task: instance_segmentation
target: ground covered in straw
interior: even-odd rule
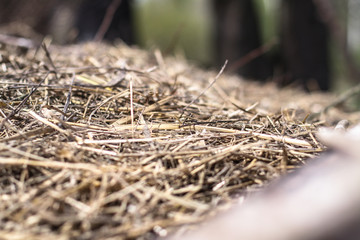
[[[323,94],[308,94],[292,89],[279,90],[272,83],[264,84],[245,81],[237,77],[215,72],[200,70],[178,58],[164,58],[159,51],[148,52],[120,45],[87,44],[63,47],[50,46],[37,49],[24,49],[3,45],[0,51],[0,73],[1,77],[0,114],[1,121],[0,144],[0,235],[2,239],[111,239],[128,238],[151,239],[202,221],[214,212],[217,206],[227,206],[234,198],[245,197],[251,191],[256,191],[271,180],[306,164],[307,159],[315,157],[327,148],[316,139],[316,132],[319,126],[332,125],[344,118],[345,114],[336,108],[326,108],[332,101],[332,96]],[[346,115],[348,119],[359,117]]]

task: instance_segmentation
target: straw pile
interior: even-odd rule
[[[304,164],[308,158],[313,158],[326,148],[317,140],[314,134],[319,126],[326,123],[315,116],[311,121],[306,121],[308,115],[328,102],[330,97],[322,95],[309,95],[293,90],[280,91],[271,84],[250,83],[233,76],[199,70],[176,58],[164,59],[159,51],[151,53],[121,45],[86,44],[66,47],[54,47],[35,49],[21,49],[4,45],[0,53],[1,88],[0,183],[0,235],[2,239],[109,239],[131,238],[150,239],[164,235],[180,226],[197,223],[203,220],[212,213],[216,206],[224,206],[238,196],[244,196],[251,190],[256,190],[275,178]]]

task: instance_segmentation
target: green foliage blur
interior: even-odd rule
[[[195,60],[205,66],[211,64],[213,57],[212,26],[211,7],[207,0],[137,0],[134,13],[135,17],[135,23],[137,31],[137,41],[142,46],[148,48],[159,47],[165,54],[174,53],[182,53],[189,59]]]

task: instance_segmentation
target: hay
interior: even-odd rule
[[[209,216],[217,206],[227,206],[235,197],[242,196],[263,186],[273,179],[305,164],[307,159],[316,156],[326,148],[313,135],[326,122],[319,118],[306,123],[307,116],[328,103],[331,97],[319,94],[309,95],[291,89],[280,91],[272,84],[249,83],[234,76],[222,75],[197,69],[177,58],[163,59],[160,52],[151,53],[121,45],[113,46],[91,43],[82,45],[25,50],[3,45],[0,57],[1,110],[0,161],[1,166],[0,195],[0,235],[2,239],[90,239],[133,238],[150,239],[164,235],[180,226],[197,223]]]

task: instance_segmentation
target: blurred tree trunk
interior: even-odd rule
[[[213,0],[215,16],[216,18],[215,34],[216,48],[216,59],[217,65],[222,65],[226,59],[229,60],[229,65],[230,65],[241,59],[254,50],[262,46],[258,22],[258,18],[256,12],[254,0]],[[271,76],[271,68],[266,60],[265,56],[261,56],[254,59],[247,64],[238,69],[238,73],[245,77],[259,79],[265,79]]]
[[[317,89],[324,90],[328,90],[330,86],[330,76],[328,42],[329,38],[327,28],[321,19],[312,0],[282,0],[281,33],[281,41],[280,45],[283,62],[288,78],[287,80],[291,82],[297,80],[301,82],[307,89],[312,90]]]

